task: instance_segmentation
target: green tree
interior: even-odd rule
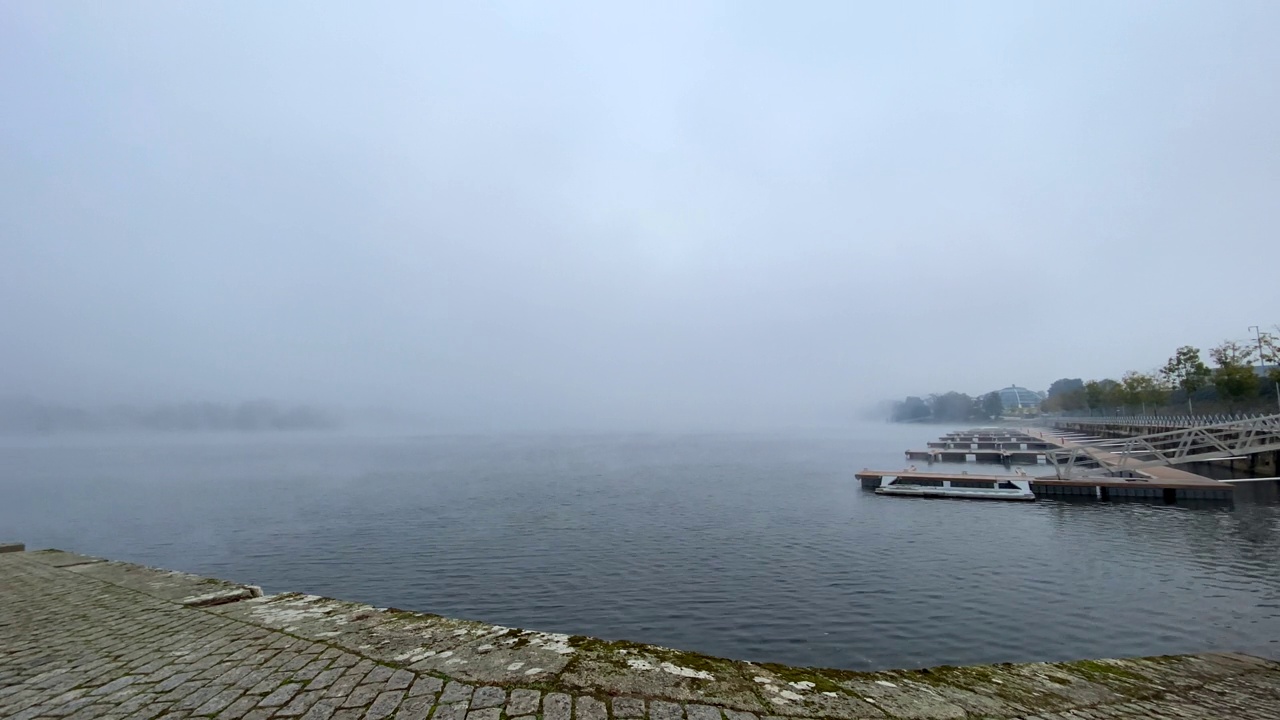
[[[973,399],[966,394],[955,392],[949,392],[944,394],[933,397],[932,408],[933,418],[938,421],[947,422],[961,422],[971,419],[974,407]]]
[[[1104,411],[1108,408],[1112,408],[1122,405],[1125,400],[1119,390],[1121,385],[1111,378],[1101,380],[1090,380],[1084,384],[1084,394],[1087,405],[1090,410],[1100,410]]]
[[[1258,377],[1252,366],[1252,359],[1255,349],[1234,341],[1227,341],[1210,350],[1210,355],[1217,367],[1213,372],[1213,382],[1220,395],[1234,406],[1241,402],[1256,395],[1258,390]]]
[[[1117,409],[1124,407],[1126,400],[1121,383],[1111,379],[1105,379],[1100,381],[1103,388],[1103,403],[1105,407]]]
[[[1261,333],[1259,341],[1259,359],[1261,364],[1267,368],[1266,377],[1276,392],[1277,403],[1280,403],[1280,325],[1275,326],[1276,333]]]
[[[1048,398],[1053,398],[1071,393],[1075,391],[1083,389],[1085,383],[1079,378],[1062,378],[1053,382],[1050,386],[1047,394]]]
[[[919,397],[911,396],[902,401],[895,403],[892,415],[893,420],[899,422],[910,422],[928,419],[932,415],[929,406]]]
[[[1259,346],[1258,351],[1260,364],[1267,366],[1267,378],[1273,382],[1280,382],[1280,326],[1276,326],[1276,332],[1261,333],[1259,339]]]
[[[982,402],[982,410],[987,417],[993,419],[1001,417],[1004,410],[1004,406],[999,392],[990,392],[983,397]]]
[[[1084,389],[1087,405],[1090,410],[1101,409],[1105,392],[1104,386],[1098,380],[1091,380],[1085,383]]]
[[[1041,409],[1048,412],[1071,411],[1084,409],[1088,405],[1086,397],[1084,382],[1078,378],[1062,378],[1053,382],[1048,391],[1046,399],[1041,403]]]
[[[1209,369],[1201,359],[1199,349],[1192,346],[1184,346],[1177,349],[1174,354],[1159,372],[1169,385],[1182,390],[1186,396],[1189,412],[1194,413],[1192,401],[1192,394],[1209,383],[1211,374]]]
[[[1087,408],[1085,389],[1082,387],[1060,395],[1054,399],[1062,409],[1068,411],[1077,411]]]
[[[1131,371],[1122,376],[1119,392],[1123,398],[1124,406],[1135,408],[1140,407],[1145,415],[1148,405],[1155,407],[1163,404],[1166,400],[1167,393],[1163,384],[1156,374]]]

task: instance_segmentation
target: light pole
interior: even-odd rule
[[[1264,352],[1263,345],[1259,326],[1249,326],[1249,329],[1254,331],[1256,336],[1259,353],[1259,368],[1265,371]],[[1279,409],[1280,407],[1280,380],[1276,380],[1275,385],[1277,397],[1277,403]]]

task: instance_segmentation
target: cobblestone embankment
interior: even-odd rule
[[[1280,663],[1242,655],[1224,654],[861,673],[731,661],[651,646],[523,630],[296,594],[263,597],[250,586],[55,551],[0,553],[0,717],[15,720],[59,719],[176,720],[180,718],[342,720],[777,720],[788,718],[1249,718],[1280,720]]]

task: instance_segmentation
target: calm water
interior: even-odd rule
[[[1054,501],[1014,504],[882,498],[860,489],[852,474],[861,467],[902,467],[902,449],[924,445],[939,429],[874,425],[855,432],[769,436],[393,437],[311,437],[5,440],[0,446],[0,537],[262,584],[268,591],[296,590],[530,628],[651,642],[731,657],[861,669],[1002,661],[1042,660],[1232,649],[1280,656],[1280,505],[1266,498],[1202,507]]]

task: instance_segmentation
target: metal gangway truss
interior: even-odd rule
[[[1063,447],[1045,450],[1046,460],[1053,465],[1059,479],[1099,474],[1121,476],[1145,468],[1233,458],[1280,449],[1280,414],[1233,420],[1126,438],[1102,439],[1089,442],[1063,440]]]

